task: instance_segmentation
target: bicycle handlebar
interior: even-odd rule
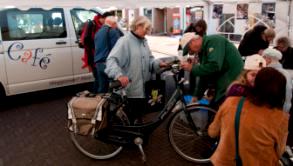
[[[122,88],[122,85],[120,81],[119,80],[115,80],[109,83],[109,89],[114,89],[118,90]],[[130,83],[133,81],[130,79],[129,82]]]
[[[162,68],[158,73],[158,74],[162,74],[164,72],[171,70],[180,70],[180,60],[176,59],[177,60],[174,60],[168,63],[166,67]],[[118,89],[122,88],[121,82],[119,80],[115,80],[111,82],[110,81],[109,88],[110,89]],[[128,81],[131,82],[131,80]]]
[[[177,69],[175,70],[180,70],[180,60],[176,59],[177,60],[174,60],[168,63],[166,67],[162,68],[157,74],[161,74],[167,71]]]
[[[116,89],[121,87],[122,85],[120,81],[119,80],[115,80],[115,81],[110,82],[109,87],[111,89]]]

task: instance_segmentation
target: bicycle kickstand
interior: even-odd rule
[[[142,160],[145,164],[146,160],[146,155],[145,154],[142,146],[143,142],[142,138],[138,137],[134,139],[134,142],[138,147],[141,153],[142,157]]]

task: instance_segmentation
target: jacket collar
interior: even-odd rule
[[[132,31],[131,30],[131,34],[136,38],[139,40],[143,40],[142,41],[146,40],[143,36],[143,38],[137,35]]]

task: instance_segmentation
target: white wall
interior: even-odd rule
[[[275,30],[277,35],[276,38],[280,37],[281,36],[288,36],[289,30],[289,19],[288,14],[289,10],[289,6],[288,2],[283,2],[278,1],[276,5],[276,11],[279,11],[277,12],[276,13],[276,25]]]
[[[208,26],[207,34],[215,34],[217,33],[217,29],[216,29],[219,25],[220,19],[214,19],[212,18],[213,12],[213,7],[214,7],[212,3],[209,7],[209,15],[207,20]]]
[[[289,36],[291,40],[291,43],[293,43],[293,1],[291,0],[291,5],[290,6],[291,10],[289,18],[289,24],[290,22],[289,28],[290,26],[289,31]],[[291,45],[292,47],[292,44]]]

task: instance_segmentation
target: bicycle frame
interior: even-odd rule
[[[176,84],[176,88],[167,103],[156,118],[150,122],[144,124],[138,125],[132,125],[128,126],[122,125],[110,125],[110,127],[106,129],[106,134],[101,133],[104,131],[97,132],[96,137],[97,139],[101,139],[106,142],[115,143],[121,145],[125,145],[134,144],[133,140],[138,137],[142,138],[144,140],[142,141],[147,141],[150,134],[159,126],[164,122],[170,114],[172,110],[175,106],[178,101],[181,101],[183,104],[183,108],[185,111],[186,106],[185,99],[184,101],[182,88],[183,86],[183,80],[178,81],[178,73],[174,72],[173,73],[173,78]],[[187,118],[191,120],[190,114],[187,114]],[[195,127],[193,123],[192,125]]]
[[[112,123],[106,128],[95,133],[95,139],[96,139],[105,143],[116,145],[121,146],[129,145],[132,146],[138,146],[142,156],[142,159],[145,163],[146,159],[146,156],[143,149],[142,145],[146,142],[147,144],[149,137],[155,129],[161,125],[168,117],[179,100],[182,104],[182,108],[175,111],[184,111],[189,125],[194,132],[194,133],[198,135],[198,129],[192,119],[191,114],[187,109],[187,105],[184,99],[183,92],[183,85],[184,79],[180,79],[179,74],[180,70],[179,69],[179,64],[175,64],[167,70],[172,69],[173,77],[175,84],[175,89],[167,103],[158,115],[158,116],[151,121],[140,125],[130,125],[124,120],[128,121],[127,116],[122,109],[118,110],[122,105],[127,104],[126,96],[122,95],[122,103],[118,104],[112,113],[111,118],[117,115],[120,120],[119,124]],[[118,87],[117,85],[112,87]],[[116,152],[120,153],[120,150]],[[166,69],[162,71],[167,71]],[[116,111],[123,111],[119,112]]]
[[[169,140],[176,152],[184,158],[191,161],[201,163],[205,163],[209,161],[209,159],[199,159],[189,155],[189,152],[185,153],[186,146],[180,142],[182,142],[182,135],[184,143],[190,141],[188,140],[195,141],[189,137],[194,136],[197,142],[201,136],[205,141],[206,132],[202,132],[202,126],[197,127],[197,123],[196,111],[203,109],[214,115],[215,111],[211,108],[205,105],[192,104],[188,105],[186,103],[183,94],[183,84],[184,80],[179,76],[180,70],[178,62],[176,60],[169,64],[167,68],[163,69],[160,73],[170,70],[173,74],[173,78],[175,83],[175,89],[164,107],[155,118],[151,119],[150,122],[138,125],[130,125],[127,115],[124,111],[124,108],[128,109],[127,105],[128,101],[125,94],[122,89],[122,95],[113,93],[109,96],[103,96],[108,99],[109,103],[104,111],[106,111],[105,117],[108,123],[107,128],[99,129],[95,132],[94,137],[91,135],[84,137],[72,132],[70,134],[72,140],[77,149],[87,156],[94,159],[108,159],[113,157],[120,153],[124,146],[128,145],[133,146],[138,146],[142,156],[142,160],[146,162],[146,156],[143,149],[143,144],[147,143],[152,132],[164,122],[173,111],[173,117],[170,118],[169,125]],[[114,89],[118,90],[121,85],[120,81],[113,81],[110,85],[110,89]],[[208,139],[207,146],[215,143]],[[179,104],[181,105],[180,109],[174,109]],[[97,151],[95,147],[102,148]],[[208,150],[213,150],[208,146]],[[100,127],[98,123],[96,127]],[[185,130],[182,132],[179,130]],[[185,134],[186,131],[189,134]],[[201,140],[200,144],[203,144]],[[182,144],[185,147],[181,147]]]

